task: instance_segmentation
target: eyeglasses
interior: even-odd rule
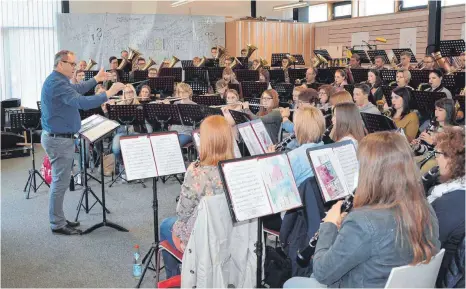
[[[434,151],[434,156],[437,157],[439,157],[439,155],[445,155],[445,153],[443,152],[439,152],[441,151],[434,150],[433,153]]]
[[[63,62],[69,64],[73,67],[76,67],[77,64],[73,62],[70,62],[63,60],[60,62]]]
[[[263,97],[262,100],[263,100],[266,101],[264,100],[270,101],[274,98],[267,97]]]

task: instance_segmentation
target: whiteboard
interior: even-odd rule
[[[77,55],[77,59],[85,60],[92,58],[97,62],[99,67],[103,64],[105,68],[109,66],[108,60],[110,56],[115,56],[119,59],[121,50],[128,50],[128,47],[139,50],[144,58],[152,57],[159,64],[163,59],[175,56],[181,60],[187,60],[195,57],[210,56],[210,48],[217,45],[225,46],[225,17],[209,16],[146,14],[58,14],[57,24],[59,49],[71,50]]]
[[[416,54],[416,50],[417,44],[416,46],[417,34],[417,28],[415,27],[413,28],[406,28],[400,29],[399,42],[399,48],[410,48],[414,54]]]

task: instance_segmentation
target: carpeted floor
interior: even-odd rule
[[[130,232],[120,232],[112,228],[104,227],[82,236],[71,236],[53,235],[50,230],[48,220],[48,188],[43,186],[27,201],[22,191],[26,182],[31,162],[29,157],[1,160],[1,287],[135,287],[137,282],[132,277],[132,261],[133,245],[140,244],[141,254],[145,254],[153,241],[152,181],[146,180],[147,189],[138,184],[117,184],[110,188],[106,187],[107,208],[112,212],[107,216],[108,220],[127,228]],[[158,183],[159,214],[159,222],[165,218],[175,214],[175,198],[179,195],[180,185],[175,180],[169,180],[166,184]],[[78,186],[76,191],[66,193],[64,205],[67,220],[74,220],[82,188]],[[97,204],[89,214],[81,212],[79,219],[82,230],[102,221],[102,208]],[[155,283],[154,273],[149,270],[142,287],[154,287]],[[40,146],[37,153],[37,166],[40,167],[44,153]],[[100,186],[94,181],[90,181],[97,196],[101,196]],[[160,279],[164,278],[163,271]]]

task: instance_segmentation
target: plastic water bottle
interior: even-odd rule
[[[141,258],[139,249],[139,245],[136,244],[134,247],[133,266],[133,277],[136,279],[140,279],[140,278],[142,274],[142,269]]]

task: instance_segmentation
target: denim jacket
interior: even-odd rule
[[[412,262],[413,254],[407,235],[399,235],[394,211],[389,209],[374,209],[367,207],[352,210],[344,220],[339,231],[334,223],[321,223],[320,232],[313,261],[313,273],[317,281],[330,287],[342,287],[347,288],[366,287],[373,288],[385,286],[392,268],[410,264]],[[426,233],[426,237],[436,246],[435,254],[440,250],[438,221],[433,210],[429,205],[432,227],[432,236]]]

